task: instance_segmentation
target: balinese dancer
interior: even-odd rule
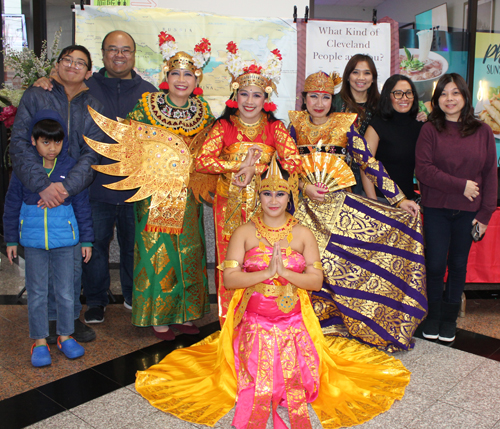
[[[154,406],[189,422],[212,426],[237,403],[232,425],[238,429],[265,429],[272,412],[274,429],[286,429],[285,424],[277,412],[278,405],[287,407],[291,429],[312,429],[306,404],[310,402],[324,428],[336,428],[360,424],[389,409],[394,401],[402,397],[411,376],[400,361],[366,345],[346,338],[325,339],[311,305],[308,291],[320,289],[323,276],[318,247],[313,234],[286,211],[296,181],[284,180],[274,157],[267,175],[260,185],[260,211],[247,223],[236,229],[230,240],[226,259],[222,265],[226,288],[235,290],[222,331],[213,334],[194,346],[174,351],[158,364],[137,375],[136,390]]]
[[[305,83],[303,111],[290,113],[292,135],[296,140],[302,160],[302,173],[303,197],[295,212],[296,219],[311,229],[318,241],[325,277],[321,291],[313,292],[312,301],[324,333],[357,338],[364,342],[390,351],[407,350],[413,347],[412,336],[427,311],[425,272],[421,221],[416,215],[419,207],[412,201],[408,200],[390,178],[381,164],[372,157],[364,139],[351,129],[357,114],[331,112],[331,103],[334,86],[333,80],[324,72],[309,75]],[[345,161],[349,154],[375,183],[394,207],[375,202],[349,192],[349,187],[355,183],[354,176]],[[411,215],[396,207],[405,208]]]
[[[171,35],[161,32],[159,36],[161,49],[165,62],[163,83],[159,84],[163,92],[145,93],[129,116],[130,125],[115,124],[113,139],[122,142],[122,153],[128,151],[131,144],[135,145],[136,151],[128,158],[115,158],[123,163],[98,168],[105,173],[131,176],[123,181],[109,186],[115,189],[131,189],[142,186],[138,193],[129,201],[135,201],[135,217],[136,218],[132,323],[137,326],[153,326],[156,337],[172,341],[175,337],[171,327],[188,334],[197,334],[200,330],[191,322],[202,317],[210,310],[209,305],[204,232],[203,227],[203,206],[199,199],[200,193],[208,198],[208,192],[202,188],[211,177],[194,172],[193,158],[206,137],[206,129],[214,122],[208,104],[201,96],[202,68],[210,57],[211,48],[208,39],[203,39],[194,49],[194,56],[178,50],[175,40]]]
[[[247,222],[254,211],[258,200],[256,191],[260,180],[260,176],[266,169],[273,154],[277,153],[284,168],[290,173],[294,173],[300,164],[299,156],[295,145],[282,122],[276,119],[272,112],[276,109],[276,105],[270,101],[271,94],[276,91],[276,84],[280,78],[281,66],[281,55],[277,49],[271,52],[265,64],[261,65],[254,61],[248,62],[241,59],[236,45],[231,41],[228,45],[227,68],[232,77],[231,87],[233,92],[232,98],[226,102],[226,107],[221,117],[217,119],[207,139],[200,150],[196,163],[196,170],[201,173],[207,173],[218,177],[216,192],[213,205],[215,224],[216,246],[216,260],[218,265],[225,259],[229,238],[237,227]],[[224,288],[221,273],[216,273],[216,284],[218,292],[219,316],[222,325],[233,293]]]

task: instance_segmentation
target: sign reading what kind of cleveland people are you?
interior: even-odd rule
[[[383,84],[390,75],[391,59],[391,29],[389,23],[382,23],[375,25],[365,22],[313,21],[309,21],[307,27],[307,43],[306,76],[321,70],[327,73],[337,72],[342,76],[345,67],[350,58],[356,54],[367,54],[372,57],[377,68],[379,85]]]

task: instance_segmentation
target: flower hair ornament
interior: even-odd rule
[[[270,101],[271,95],[273,92],[277,93],[276,86],[280,79],[282,64],[282,57],[278,49],[271,51],[265,63],[261,65],[254,60],[250,61],[243,61],[239,54],[237,46],[234,42],[229,42],[226,49],[228,53],[226,64],[226,68],[232,77],[231,82],[231,86],[232,94],[230,99],[226,101],[226,105],[231,108],[237,108],[236,94],[238,89],[246,86],[253,85],[257,86],[268,94],[268,100],[264,105],[264,110],[269,113],[277,109],[276,104]]]
[[[167,74],[170,70],[179,69],[190,70],[198,79],[198,84],[202,82],[203,74],[202,69],[210,59],[211,53],[211,45],[208,39],[204,38],[194,47],[194,56],[178,50],[175,39],[172,35],[162,31],[159,35],[159,44],[165,64],[163,68],[164,77],[162,82],[159,86],[160,89],[167,90],[169,89],[166,79]],[[202,95],[203,91],[198,85],[193,92],[194,95]]]

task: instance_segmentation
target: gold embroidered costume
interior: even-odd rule
[[[229,307],[227,319],[221,332],[216,332],[199,343],[187,348],[176,350],[167,356],[158,364],[137,373],[136,390],[154,406],[189,422],[213,426],[237,404],[232,425],[239,429],[266,428],[270,412],[276,428],[284,424],[277,412],[278,404],[287,407],[291,429],[312,429],[306,404],[310,402],[324,429],[332,429],[360,424],[389,409],[396,398],[401,400],[411,375],[398,360],[376,349],[345,338],[324,338],[306,290],[294,287],[290,293],[297,299],[291,311],[284,312],[279,308],[280,285],[260,284],[251,289],[236,289]],[[251,249],[245,256],[244,269],[250,271],[266,269],[267,265],[262,256],[272,254],[272,248],[267,246],[264,254],[260,248]],[[286,267],[300,273],[305,269],[305,259],[294,250],[286,262]]]
[[[293,214],[305,226],[309,227],[318,241],[325,275],[322,291],[312,293],[312,303],[325,334],[353,337],[367,343],[391,351],[413,348],[412,335],[427,312],[425,270],[421,221],[405,212],[351,193],[348,188],[349,182],[347,173],[336,181],[329,177],[344,169],[332,169],[328,175],[323,171],[336,165],[330,158],[336,157],[343,161],[349,154],[350,127],[356,118],[356,114],[336,113],[330,114],[325,124],[317,125],[312,123],[307,111],[290,112],[291,134],[295,137],[300,154],[306,159],[302,180],[307,184],[316,180],[321,183],[329,182],[324,202],[314,201],[304,197]],[[397,202],[403,199],[389,178],[384,178],[385,187],[391,189]],[[321,163],[311,163],[318,153],[322,156]]]
[[[258,197],[257,191],[260,181],[260,175],[265,171],[275,152],[278,156],[282,167],[291,174],[296,172],[300,164],[300,159],[295,144],[281,121],[268,122],[267,115],[263,114],[261,119],[257,124],[250,126],[243,123],[236,114],[228,121],[223,119],[216,122],[202,147],[196,160],[196,170],[201,173],[207,173],[218,178],[216,193],[213,204],[216,240],[216,248],[217,266],[224,261],[230,236],[238,226],[248,221],[255,210]],[[232,183],[234,175],[238,170],[250,147],[257,144],[262,150],[262,154],[256,164],[256,173],[251,182],[243,190]],[[223,287],[222,275],[220,271],[216,276],[216,284],[218,289],[219,311],[219,316],[223,324],[232,293]]]

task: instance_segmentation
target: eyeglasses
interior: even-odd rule
[[[407,90],[409,91],[404,92],[400,90],[395,90],[397,91],[392,91],[391,93],[395,99],[402,99],[404,95],[408,99],[412,99],[414,98],[414,94],[412,90]]]
[[[79,59],[75,60],[74,60],[70,57],[64,57],[59,60],[60,64],[61,62],[65,67],[70,68],[72,65],[75,69],[79,70],[84,68],[85,67],[89,68],[88,67],[87,63],[84,61]]]
[[[119,54],[119,53],[124,56],[126,57],[130,57],[134,52],[135,54],[135,50],[131,50],[130,48],[117,48],[113,47],[111,48],[107,48],[103,50],[109,54],[109,56],[113,57]]]

